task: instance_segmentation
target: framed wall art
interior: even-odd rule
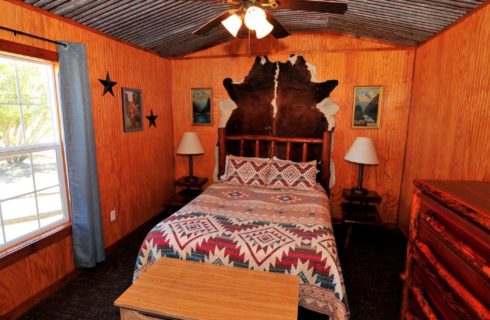
[[[382,97],[382,86],[373,86],[371,87],[354,87],[354,102],[353,119],[352,128],[380,128],[380,109]]]
[[[135,131],[139,131],[143,130],[143,118],[142,101],[141,90],[138,89],[122,88],[123,115],[124,131],[128,132]]]
[[[192,112],[192,125],[212,125],[212,88],[191,88]]]

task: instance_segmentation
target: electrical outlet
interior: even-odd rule
[[[110,218],[111,222],[115,221],[116,219],[116,212],[114,208],[113,210],[111,210],[110,214]]]

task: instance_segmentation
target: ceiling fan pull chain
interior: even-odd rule
[[[251,55],[251,31],[252,30],[248,29],[248,56],[250,59]]]

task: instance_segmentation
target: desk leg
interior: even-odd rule
[[[345,240],[344,244],[344,248],[347,249],[348,247],[351,236],[352,230],[352,224],[348,224],[347,234]]]

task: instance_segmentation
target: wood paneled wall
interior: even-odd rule
[[[309,32],[307,33],[298,33],[283,39],[276,39],[270,36],[262,40],[251,39],[250,48],[247,40],[241,40],[237,39],[224,44],[212,47],[208,49],[187,55],[186,58],[205,57],[227,57],[244,55],[248,55],[249,50],[253,56],[261,55],[286,54],[299,54],[344,51],[360,51],[386,49],[404,48],[398,45],[379,41],[373,39],[365,40],[361,38],[333,32]]]
[[[174,126],[174,144],[178,145],[183,132],[188,131],[197,132],[203,144],[205,155],[194,157],[194,173],[200,176],[207,176],[211,181],[215,162],[215,146],[217,139],[217,128],[219,121],[219,102],[229,98],[222,84],[223,79],[229,77],[239,82],[249,71],[254,61],[255,54],[268,54],[271,61],[286,61],[291,53],[302,54],[309,63],[316,65],[318,80],[339,79],[339,85],[330,96],[341,108],[336,117],[335,142],[333,157],[336,167],[337,181],[332,191],[334,210],[333,215],[339,218],[339,207],[342,188],[356,186],[358,170],[356,165],[347,162],[342,158],[357,136],[369,136],[373,138],[380,161],[380,166],[365,168],[365,186],[378,191],[382,196],[381,212],[384,223],[396,223],[409,108],[414,49],[392,46],[373,41],[359,39],[349,36],[325,33],[295,35],[281,41],[273,39],[252,42],[252,58],[247,57],[247,42],[239,40],[190,55],[187,59],[173,60],[172,98]],[[383,85],[383,101],[381,107],[381,129],[351,129],[353,113],[353,86]],[[208,87],[213,89],[213,126],[192,126],[190,92],[192,87]],[[188,166],[186,157],[176,156],[176,178],[188,174]]]
[[[415,69],[406,153],[400,205],[399,226],[406,233],[408,228],[413,179],[489,180],[490,180],[490,30],[490,5],[486,5],[463,21],[419,47],[416,52]]]
[[[164,201],[173,191],[174,176],[179,177],[187,174],[187,158],[174,155],[174,151],[184,131],[197,131],[207,154],[195,157],[195,174],[212,178],[220,101],[229,98],[221,82],[228,76],[238,81],[248,73],[255,55],[268,54],[271,60],[285,61],[291,53],[300,54],[317,67],[319,80],[338,79],[339,85],[330,96],[342,107],[337,116],[334,153],[337,181],[332,193],[334,216],[338,217],[342,188],[356,185],[357,167],[342,159],[357,135],[373,137],[381,165],[365,169],[365,186],[378,191],[383,197],[381,211],[384,222],[395,223],[397,216],[401,184],[401,196],[399,225],[404,228],[408,219],[409,199],[414,178],[490,179],[488,130],[490,94],[489,57],[489,36],[490,11],[488,6],[470,18],[420,47],[415,61],[415,49],[333,33],[314,33],[294,35],[282,40],[268,39],[251,42],[252,58],[247,57],[248,41],[238,40],[171,61],[161,58],[60,19],[4,0],[0,0],[0,25],[50,38],[86,43],[87,47],[90,83],[92,90],[94,120],[105,245],[111,245],[160,211]],[[0,316],[58,281],[75,269],[71,251],[71,238],[66,238],[0,271]],[[380,129],[352,129],[353,86],[383,85]],[[144,132],[123,133],[120,90],[122,86],[142,89],[144,114],[151,109],[158,115],[157,128],[148,128],[146,120]],[[191,126],[190,90],[193,86],[213,88],[213,126]],[[0,38],[55,51],[54,46],[0,30]],[[96,79],[104,77],[107,70],[117,83],[115,96],[101,96],[102,88]],[[110,223],[109,211],[116,208],[117,220]],[[412,107],[407,143],[406,139],[411,95]],[[411,94],[414,65],[416,70]],[[404,161],[406,141],[407,148],[405,166]]]
[[[90,86],[92,91],[93,113],[105,247],[109,246],[160,212],[164,202],[173,192],[174,169],[173,158],[173,135],[170,92],[171,86],[171,62],[153,54],[113,40],[74,24],[6,1],[0,0],[0,25],[49,38],[84,43],[87,47]],[[23,260],[0,271],[0,316],[59,280],[74,269],[73,259],[71,251],[71,238],[67,238],[38,252]],[[151,108],[158,117],[155,127],[148,128],[148,121],[144,118],[144,131],[123,133],[121,97],[121,87],[138,88],[142,90],[143,109],[144,115],[149,114]],[[0,38],[55,51],[55,46],[44,42],[21,36],[15,36],[5,31],[0,30]],[[115,97],[108,94],[102,96],[102,87],[97,79],[105,77],[107,71],[117,84],[114,89]],[[110,212],[113,208],[117,211],[117,219],[110,223]]]
[[[31,305],[29,300],[35,297],[48,288],[52,286],[56,286],[63,278],[69,276],[75,269],[72,251],[72,241],[71,237],[67,237],[15,263],[0,271],[0,319],[2,315],[9,312],[19,305]]]

